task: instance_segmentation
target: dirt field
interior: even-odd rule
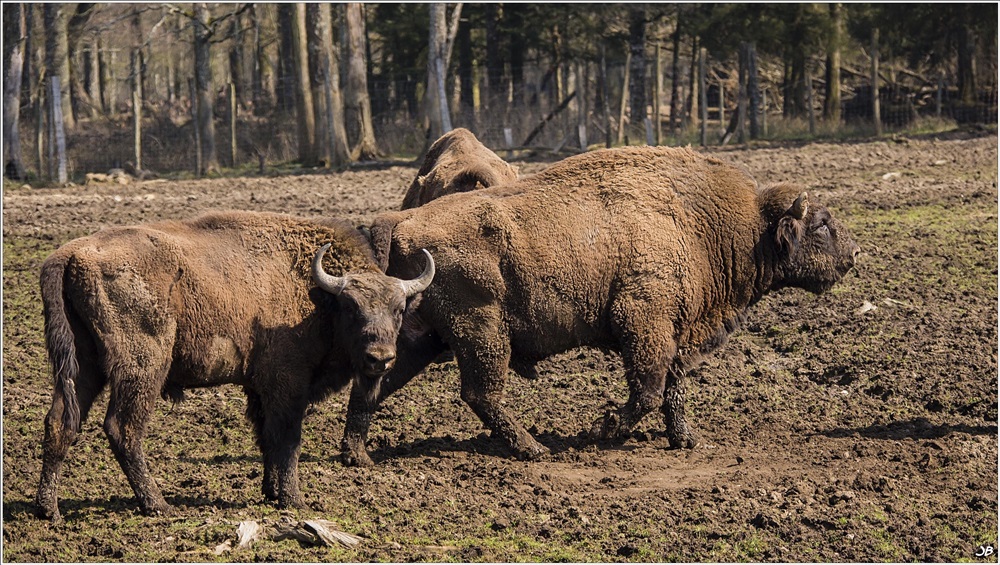
[[[956,132],[919,139],[716,150],[717,155],[748,167],[761,182],[798,181],[845,222],[864,251],[856,271],[825,296],[788,289],[768,296],[751,310],[747,325],[690,377],[687,412],[703,443],[693,450],[668,450],[660,418],[648,417],[625,443],[593,445],[580,435],[606,408],[627,398],[620,360],[592,350],[575,350],[543,363],[536,382],[512,378],[507,402],[553,454],[538,462],[520,462],[509,457],[460,398],[455,364],[435,366],[389,400],[372,425],[372,469],[344,468],[338,458],[347,398],[345,393],[313,407],[306,420],[300,474],[310,511],[279,512],[260,495],[262,465],[243,414],[245,399],[236,386],[194,391],[177,407],[161,401],[146,444],[152,469],[175,515],[142,517],[101,428],[107,395],[98,401],[65,465],[59,494],[64,524],[51,526],[31,514],[39,474],[43,419],[52,395],[37,285],[40,262],[60,244],[104,226],[190,216],[208,209],[236,208],[346,217],[359,223],[398,205],[417,168],[394,166],[330,174],[41,189],[8,188],[3,195],[3,560],[10,561],[917,561],[997,561],[997,135]],[[312,518],[328,519],[365,540],[353,549],[312,547],[293,541],[261,540],[248,549],[214,552],[247,519],[267,525]],[[522,174],[542,170],[544,162],[521,162]]]

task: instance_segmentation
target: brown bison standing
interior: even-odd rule
[[[537,360],[584,344],[621,352],[631,396],[623,407],[598,419],[591,431],[597,439],[626,435],[647,413],[660,408],[671,445],[693,447],[697,441],[685,422],[683,375],[701,355],[719,347],[743,320],[747,309],[769,291],[793,285],[818,293],[828,289],[853,267],[859,249],[845,228],[824,207],[809,203],[805,192],[786,184],[759,189],[754,179],[735,167],[687,149],[626,148],[597,151],[570,158],[519,182],[435,200],[419,208],[379,215],[370,228],[376,256],[397,277],[419,272],[422,247],[435,255],[438,275],[415,312],[428,330],[400,343],[400,361],[383,379],[362,379],[352,392],[343,447],[347,463],[371,464],[364,445],[369,421],[379,402],[418,373],[445,347],[453,349],[461,372],[461,397],[493,432],[522,457],[534,458],[547,452],[502,404],[502,391],[508,367],[523,375],[532,375]]]
[[[433,261],[415,280],[405,281],[383,275],[374,262],[367,241],[348,224],[336,221],[313,222],[275,214],[229,212],[208,214],[190,221],[168,221],[142,226],[107,229],[64,245],[43,263],[41,277],[46,340],[55,380],[52,406],[46,418],[42,474],[37,497],[40,516],[58,520],[57,485],[60,467],[94,400],[106,385],[111,391],[104,427],[113,451],[144,511],[154,513],[169,509],[148,469],[141,442],[157,395],[180,401],[184,389],[232,383],[243,387],[248,399],[247,408],[264,461],[263,494],[285,506],[303,506],[297,474],[302,422],[308,404],[346,386],[359,373],[370,379],[380,377],[394,362],[397,336],[407,300],[426,288],[433,276]],[[326,274],[321,263],[325,254],[334,271],[348,274],[338,277]]]
[[[404,197],[402,209],[408,209],[420,206],[435,199],[449,194],[468,191],[516,181],[517,177],[517,169],[506,162],[485,146],[468,129],[458,128],[445,134],[435,141],[429,150],[419,171]]]

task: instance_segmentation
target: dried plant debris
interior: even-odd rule
[[[313,545],[333,546],[338,543],[350,548],[361,542],[362,538],[335,529],[336,523],[319,519],[302,521],[292,525],[283,525],[278,527],[277,533],[273,536],[273,540],[295,539],[299,541]]]

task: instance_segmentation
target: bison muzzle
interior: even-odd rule
[[[111,392],[103,430],[144,512],[157,513],[170,509],[148,470],[142,442],[157,395],[179,402],[185,389],[230,384],[242,386],[247,398],[246,415],[252,424],[264,464],[262,494],[284,506],[304,506],[297,475],[302,423],[308,405],[346,387],[352,381],[380,376],[392,367],[396,354],[396,342],[407,303],[430,284],[435,269],[429,255],[424,273],[409,281],[384,275],[374,261],[367,240],[345,222],[301,220],[278,214],[221,211],[187,221],[167,221],[148,225],[107,229],[64,245],[46,260],[40,270],[46,341],[55,383],[51,408],[45,420],[42,472],[37,497],[39,515],[58,521],[57,482],[63,461],[97,395],[106,387]]]

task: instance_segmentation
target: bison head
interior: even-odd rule
[[[765,189],[762,195],[762,209],[769,222],[769,231],[773,236],[777,254],[775,269],[775,287],[795,286],[816,293],[827,291],[844,276],[854,265],[860,250],[845,226],[831,215],[825,207],[809,203],[807,194],[790,185],[778,185]]]
[[[339,307],[337,321],[341,335],[345,336],[353,367],[361,374],[370,378],[379,378],[392,367],[396,358],[396,342],[408,301],[426,289],[434,278],[435,270],[434,262],[429,252],[424,250],[427,262],[423,273],[413,280],[402,280],[376,272],[354,273],[338,277],[329,274],[322,268],[322,260],[331,244],[327,244],[316,253],[312,265],[313,278],[320,289],[335,296]]]

